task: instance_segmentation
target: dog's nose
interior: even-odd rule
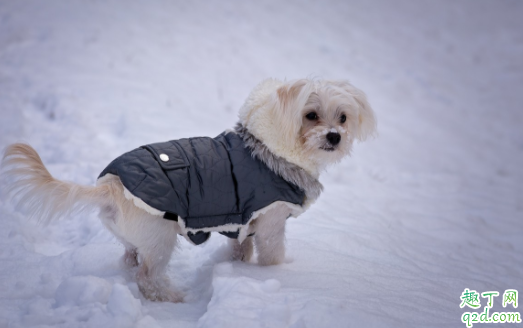
[[[327,139],[332,146],[336,145],[340,142],[341,138],[340,134],[338,133],[329,132],[326,136]]]

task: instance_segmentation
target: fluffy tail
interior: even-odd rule
[[[37,217],[39,221],[46,223],[67,215],[91,205],[102,205],[108,201],[110,196],[110,186],[104,185],[94,187],[90,186],[83,186],[68,182],[61,181],[53,178],[42,162],[41,158],[33,148],[26,144],[17,143],[7,147],[2,161],[3,173],[7,179],[7,193],[20,205],[29,212],[31,217]]]

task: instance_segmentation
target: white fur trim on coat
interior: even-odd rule
[[[147,204],[141,199],[140,198],[133,195],[132,194],[128,189],[123,186],[124,190],[124,194],[125,198],[133,202],[134,205],[139,208],[146,211],[147,212],[152,215],[164,217],[165,213],[152,207]]]

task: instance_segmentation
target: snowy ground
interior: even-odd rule
[[[13,142],[26,141],[36,148],[55,177],[90,185],[110,160],[124,152],[146,143],[199,135],[214,136],[236,123],[236,113],[251,88],[266,77],[295,78],[310,76],[348,79],[367,93],[379,119],[379,138],[357,146],[353,155],[321,177],[326,192],[306,214],[287,223],[288,262],[273,268],[229,261],[224,237],[215,234],[206,244],[195,248],[184,241],[170,263],[168,274],[187,295],[186,304],[150,303],[140,295],[130,273],[121,268],[118,261],[124,250],[91,212],[42,228],[0,195],[0,327],[444,327],[463,327],[460,295],[465,288],[481,291],[523,290],[523,21],[522,1],[257,1],[56,1],[0,0],[0,149]],[[488,327],[518,327],[522,324],[476,324]],[[493,309],[508,312],[497,298]]]

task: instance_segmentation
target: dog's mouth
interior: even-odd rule
[[[327,144],[319,148],[325,151],[331,152],[336,150],[336,147],[329,144]]]

